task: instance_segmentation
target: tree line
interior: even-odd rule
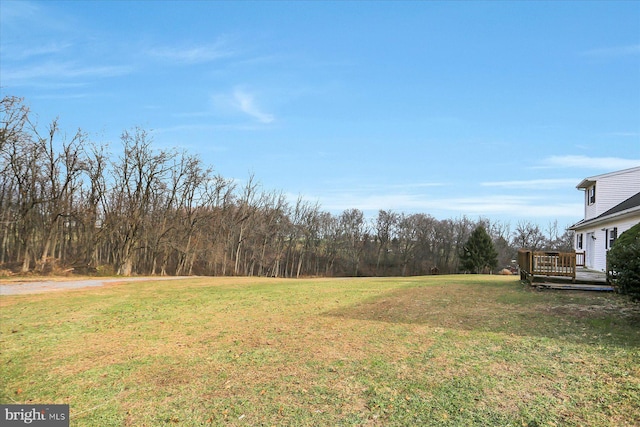
[[[222,177],[196,156],[185,151],[154,148],[149,132],[139,128],[124,131],[120,137],[118,154],[113,154],[108,144],[92,141],[81,129],[71,136],[63,135],[55,118],[43,130],[34,120],[28,107],[20,97],[6,96],[1,100],[0,159],[0,268],[11,271],[45,273],[65,270],[91,274],[232,275],[287,277],[314,276],[381,276],[460,272],[463,246],[475,228],[480,225],[488,232],[498,255],[499,266],[508,266],[518,248],[571,250],[572,236],[554,222],[545,230],[530,222],[519,222],[513,231],[509,224],[482,218],[473,221],[467,217],[440,220],[423,213],[408,214],[380,209],[376,218],[368,219],[359,209],[348,209],[338,214],[323,211],[320,205],[300,198],[291,202],[281,192],[264,190],[252,175],[241,183]]]

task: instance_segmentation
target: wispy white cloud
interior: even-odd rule
[[[113,53],[116,48],[114,43],[101,43],[103,38],[75,16],[47,2],[2,2],[2,15],[3,36],[1,41],[2,77],[3,86],[10,87],[24,86],[53,89],[81,86],[90,83],[91,79],[123,76],[134,72],[134,67],[122,62],[125,55]]]
[[[640,44],[634,44],[636,45],[619,46],[599,48],[588,50],[582,53],[584,56],[601,57],[616,57],[621,56],[640,55]]]
[[[487,197],[475,197],[444,199],[437,202],[440,209],[447,209],[475,215],[508,215],[516,217],[568,217],[577,216],[582,213],[583,207],[581,203],[560,203],[551,199],[542,199],[537,197],[533,197],[506,195],[495,195]]]
[[[82,99],[91,97],[92,98],[99,96],[108,96],[104,94],[84,92],[80,92],[72,93],[68,91],[64,91],[63,93],[51,93],[36,95],[32,98],[35,99],[58,100]]]
[[[232,130],[249,131],[258,129],[260,125],[224,124],[179,124],[171,126],[155,128],[153,130],[153,134],[179,133],[197,131],[209,131]]]
[[[479,185],[486,187],[495,187],[517,189],[531,189],[562,186],[572,187],[581,179],[573,178],[565,178],[561,179],[541,179],[523,180],[505,181],[483,182]]]
[[[237,52],[232,48],[223,40],[221,39],[212,44],[184,47],[160,47],[149,49],[147,53],[151,56],[174,63],[185,64],[195,64],[208,62],[227,57],[234,56]]]
[[[82,32],[80,21],[76,20],[72,15],[65,13],[61,13],[59,8],[49,2],[33,1],[20,0],[22,1],[0,1],[0,25],[3,29],[3,34],[21,34],[17,38],[9,37],[9,39],[21,42],[28,39],[35,34],[40,35],[46,35],[50,36],[55,33],[57,35]]]
[[[72,47],[72,44],[67,42],[63,43],[57,43],[53,42],[41,46],[25,48],[24,46],[20,45],[20,46],[13,44],[2,44],[2,56],[4,60],[17,61],[22,61],[34,57],[59,54]]]
[[[120,76],[128,74],[133,71],[133,67],[125,65],[99,65],[85,66],[72,61],[60,62],[50,61],[45,63],[14,69],[9,68],[3,69],[3,83],[9,86],[22,85],[27,85],[44,80],[62,80],[86,77],[101,78]]]
[[[636,132],[632,131],[630,132],[611,132],[607,134],[606,135],[606,136],[617,137],[633,137],[637,138],[640,137],[640,132]]]
[[[469,216],[504,217],[527,219],[536,218],[565,219],[569,222],[578,220],[583,211],[582,200],[576,195],[575,203],[568,194],[573,193],[576,180],[571,179],[541,180],[483,183],[502,188],[506,191],[515,188],[529,188],[528,185],[541,184],[545,185],[557,184],[555,193],[519,192],[515,194],[506,192],[479,195],[469,187],[469,192],[475,195],[449,196],[445,188],[456,184],[438,183],[427,183],[426,187],[432,187],[433,191],[422,191],[422,184],[397,186],[406,190],[399,192],[395,185],[339,187],[324,189],[306,199],[312,202],[318,202],[323,209],[336,213],[353,208],[360,209],[368,216],[375,216],[380,209],[409,213],[425,213],[441,218],[448,218],[465,215]]]
[[[362,194],[346,191],[342,193],[325,194],[307,199],[319,202],[323,209],[336,212],[354,208],[371,213],[383,209],[388,209],[400,212],[421,212],[438,216],[448,217],[460,215],[477,216],[508,216],[516,218],[578,218],[583,211],[582,203],[574,203],[560,202],[554,199],[545,199],[538,197],[501,194],[499,195],[471,197],[436,197],[414,194]]]
[[[444,182],[417,182],[415,183],[406,183],[384,184],[362,184],[358,183],[356,188],[352,188],[351,191],[361,194],[375,192],[408,192],[413,190],[446,186],[448,184]],[[340,192],[341,190],[336,190]]]
[[[19,19],[26,19],[31,18],[39,12],[40,8],[36,3],[29,1],[9,1],[0,3],[0,24],[7,25]]]
[[[242,89],[236,88],[233,93],[232,98],[232,105],[240,111],[256,119],[261,123],[267,124],[271,123],[276,119],[273,115],[265,112],[257,105],[253,94],[249,93]]]
[[[57,81],[42,79],[34,79],[30,81],[24,80],[25,81],[17,80],[12,82],[12,86],[27,86],[34,88],[48,90],[70,91],[73,90],[77,91],[86,89],[90,84],[86,81],[71,80],[61,81]],[[42,95],[35,95],[34,98],[46,95]],[[2,83],[6,82],[3,78]]]
[[[241,87],[237,87],[230,93],[215,94],[211,97],[211,101],[216,112],[225,115],[233,115],[240,113],[247,115],[254,119],[258,122],[264,124],[272,123],[275,119],[274,115],[266,112],[258,105],[254,94]],[[203,117],[214,112],[204,112],[191,114],[195,117],[202,115]]]
[[[640,159],[635,159],[612,157],[591,157],[580,155],[567,155],[563,156],[550,156],[543,161],[544,167],[578,168],[583,168],[603,170],[617,170],[640,166]]]

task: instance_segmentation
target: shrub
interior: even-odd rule
[[[99,265],[96,269],[96,275],[99,276],[113,276],[115,275],[115,271],[113,266],[109,265]]]
[[[608,271],[613,272],[615,276],[615,282],[620,293],[627,294],[631,296],[634,300],[640,300],[640,222],[620,235],[607,255]]]

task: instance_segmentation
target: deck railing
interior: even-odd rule
[[[576,266],[579,267],[584,267],[586,266],[585,262],[586,260],[585,256],[585,252],[584,251],[582,252],[576,252]]]
[[[577,257],[575,252],[570,252],[566,253],[560,252],[536,252],[521,248],[518,252],[518,262],[521,272],[522,279],[532,280],[534,276],[557,276],[570,277],[575,280],[576,274],[576,263]]]

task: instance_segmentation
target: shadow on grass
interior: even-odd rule
[[[640,347],[640,306],[616,294],[582,291],[535,291],[516,282],[508,284],[470,284],[412,287],[399,290],[380,296],[368,299],[356,305],[326,312],[325,315],[345,318],[396,323],[421,324],[439,328],[543,337],[579,343],[621,347]]]

